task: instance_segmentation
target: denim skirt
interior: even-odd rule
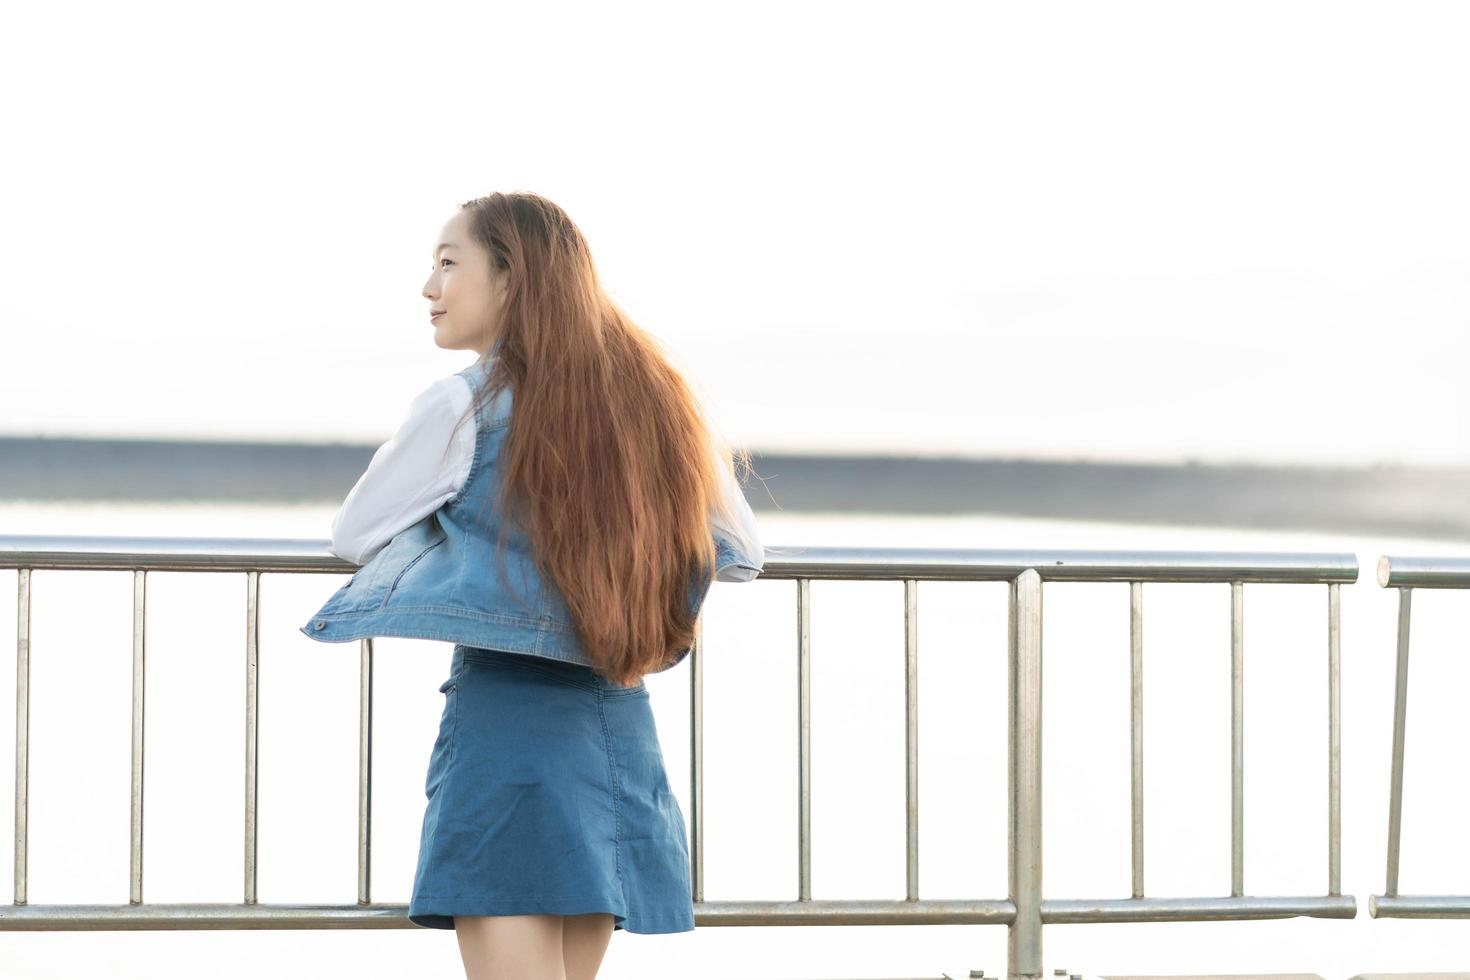
[[[449,678],[438,688],[446,699],[437,738],[430,753],[425,788],[427,799],[408,918],[422,927],[453,929],[453,916],[611,913],[616,928],[635,933],[666,933],[694,930],[688,842],[683,816],[669,785],[646,686],[616,687],[582,664],[462,645],[454,646]]]

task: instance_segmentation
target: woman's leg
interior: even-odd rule
[[[563,917],[563,954],[566,980],[595,980],[597,973],[614,930],[614,917],[608,912]]]
[[[455,929],[468,980],[569,980],[563,964],[563,934],[562,917],[555,915],[506,915],[502,916],[454,916]]]

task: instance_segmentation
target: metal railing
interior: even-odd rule
[[[1384,588],[1398,588],[1396,672],[1385,893],[1369,897],[1370,915],[1374,917],[1415,918],[1470,918],[1470,895],[1400,895],[1398,891],[1405,742],[1406,706],[1412,593],[1414,588],[1463,589],[1470,587],[1470,557],[1413,557],[1384,555],[1380,557],[1377,568],[1377,583]]]
[[[770,549],[762,579],[794,581],[797,621],[799,799],[797,901],[706,901],[704,897],[703,684],[702,630],[691,654],[691,873],[697,925],[774,925],[991,924],[1008,926],[1008,977],[1039,978],[1042,972],[1042,929],[1048,923],[1254,919],[1293,917],[1353,918],[1357,901],[1341,893],[1340,726],[1340,585],[1357,581],[1358,562],[1352,553],[1307,553],[829,548]],[[0,536],[0,568],[18,569],[14,903],[0,908],[0,929],[32,930],[254,928],[410,928],[406,905],[371,902],[371,823],[373,641],[360,641],[358,900],[356,906],[260,904],[256,898],[257,670],[259,644],[259,575],[268,572],[348,573],[355,569],[314,541]],[[26,904],[27,775],[31,571],[37,569],[105,569],[134,571],[130,900],[126,906]],[[149,571],[245,572],[245,817],[243,900],[236,904],[151,904],[143,902],[143,754],[146,587]],[[900,580],[904,585],[907,898],[900,900],[813,900],[811,876],[811,590],[812,580]],[[920,898],[918,852],[917,584],[921,581],[1004,581],[1008,583],[1008,896],[944,901]],[[1045,581],[1130,582],[1132,785],[1132,897],[1124,899],[1045,900],[1042,895],[1042,600]],[[1142,589],[1146,582],[1231,584],[1232,887],[1224,896],[1152,898],[1143,894]],[[1243,749],[1243,604],[1245,583],[1327,585],[1328,720],[1326,761],[1329,773],[1326,894],[1271,897],[1244,894]]]

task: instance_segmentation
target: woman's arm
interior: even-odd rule
[[[341,505],[331,524],[331,553],[359,565],[367,564],[398,532],[418,522],[455,495],[463,485],[473,454],[477,429],[471,418],[450,436],[455,424],[470,403],[471,393],[463,378],[453,375],[440,380],[416,397],[394,436],[376,451],[369,465]]]

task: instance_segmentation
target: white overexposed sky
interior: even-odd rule
[[[609,293],[695,376],[728,437],[753,449],[1164,460],[1468,464],[1469,174],[1470,8],[1454,3],[781,3],[728,4],[332,3],[11,5],[0,33],[0,434],[386,440],[415,393],[473,357],[436,348],[421,292],[437,231],[459,202],[495,190],[536,190],[564,206],[585,232]]]

